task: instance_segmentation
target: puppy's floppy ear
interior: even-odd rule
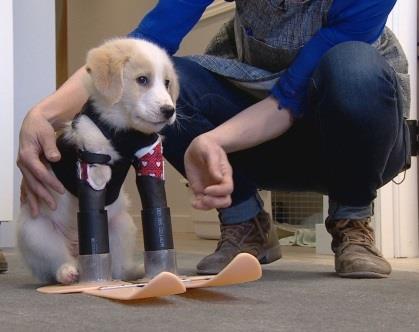
[[[101,47],[95,48],[89,51],[87,55],[86,68],[92,79],[94,85],[96,89],[107,101],[111,105],[115,104],[121,99],[123,90],[123,71],[125,63],[128,61],[129,57],[116,48],[113,48],[106,45]]]

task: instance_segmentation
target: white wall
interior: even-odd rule
[[[0,22],[2,29],[6,21],[13,23],[13,66],[9,66],[9,74],[13,69],[12,81],[8,81],[13,92],[13,107],[10,106],[10,98],[8,108],[1,108],[1,114],[6,113],[10,123],[9,130],[13,129],[13,137],[16,144],[10,143],[14,149],[12,157],[13,173],[8,175],[9,182],[13,178],[14,218],[19,207],[19,196],[21,175],[14,163],[18,148],[18,136],[22,120],[29,109],[40,100],[55,90],[55,0],[1,0],[0,11],[1,15]],[[14,221],[1,226],[0,246],[14,246]],[[1,48],[3,58],[5,49],[7,54],[11,53],[10,47]],[[10,119],[14,115],[13,126]],[[10,6],[13,6],[13,12],[10,11]],[[9,11],[3,12],[3,9],[9,9]],[[2,15],[6,16],[4,20]],[[1,184],[3,190],[3,182]]]

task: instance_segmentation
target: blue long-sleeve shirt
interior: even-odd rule
[[[278,100],[281,106],[290,110],[295,117],[299,117],[303,111],[302,107],[311,75],[322,57],[329,49],[338,44],[347,41],[360,41],[371,43],[378,39],[384,28],[388,16],[397,0],[334,0],[329,12],[327,25],[321,28],[306,44],[300,51],[290,67],[284,73],[271,92]],[[156,6],[147,14],[136,29],[129,34],[133,37],[145,38],[154,42],[166,49],[169,54],[173,54],[177,51],[182,40],[199,20],[206,8],[214,0],[160,0]]]

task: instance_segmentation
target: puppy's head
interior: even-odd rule
[[[125,129],[132,128],[146,133],[159,132],[165,125],[174,123],[176,116],[176,102],[179,92],[178,80],[172,62],[164,50],[149,42],[142,40],[127,38],[122,38],[109,41],[97,48],[90,50],[87,56],[86,67],[91,79],[90,89],[91,96],[102,117],[112,125],[118,128]]]

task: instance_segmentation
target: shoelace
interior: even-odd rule
[[[228,225],[221,225],[221,237],[218,243],[217,248],[218,249],[225,243],[229,243],[235,247],[240,248],[239,244],[244,236],[248,236],[251,231],[252,231],[253,225],[252,223],[240,223],[242,224]]]
[[[363,221],[351,220],[347,220],[339,223],[334,232],[338,238],[340,238],[343,245],[342,250],[346,248],[349,244],[354,244],[368,247],[373,246],[374,242],[373,233],[372,229],[368,226],[367,222]]]
[[[218,249],[225,243],[229,243],[235,247],[241,250],[240,245],[243,239],[247,238],[254,229],[257,228],[258,236],[261,237],[262,241],[267,241],[267,235],[263,229],[261,224],[258,220],[254,220],[251,222],[244,223],[232,225],[221,225],[221,233],[222,235],[218,243],[217,248]]]

